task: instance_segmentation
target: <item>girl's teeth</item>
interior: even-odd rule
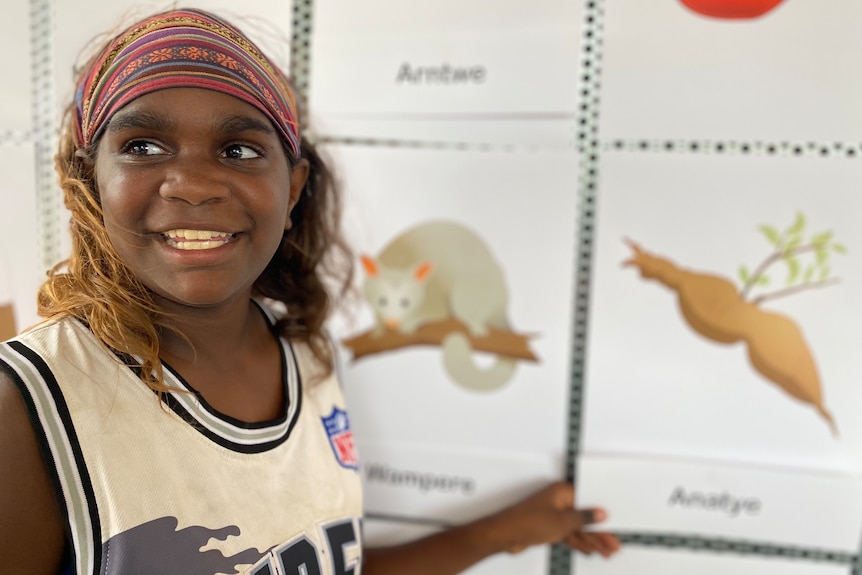
[[[210,249],[222,245],[227,242],[221,241],[196,241],[194,242],[177,242],[177,248],[185,250],[201,250]]]
[[[231,234],[225,232],[221,232],[206,230],[176,229],[165,232],[165,235],[172,239],[199,240],[209,240],[213,238],[222,239],[227,239]]]
[[[187,250],[203,250],[216,248],[228,242],[232,235],[228,233],[205,230],[176,229],[165,232],[168,244],[176,249]]]

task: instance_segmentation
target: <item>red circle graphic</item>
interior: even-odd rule
[[[776,7],[783,0],[680,0],[683,4],[693,11],[706,16],[725,19],[747,19],[759,17]]]

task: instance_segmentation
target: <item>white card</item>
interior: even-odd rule
[[[453,446],[419,446],[401,442],[379,443],[357,434],[357,443],[361,459],[361,475],[363,481],[365,514],[372,518],[396,520],[421,525],[458,524],[494,513],[524,498],[558,478],[556,463],[552,457],[528,454],[512,454],[500,452],[460,450]]]
[[[538,361],[517,359],[512,376],[493,389],[481,391],[452,376],[443,361],[444,354],[438,345],[414,346],[358,357],[344,345],[346,340],[366,333],[376,325],[369,301],[363,298],[333,325],[333,333],[343,347],[345,389],[358,436],[374,444],[395,439],[415,445],[517,454],[529,453],[552,457],[558,466],[564,460],[569,378],[569,338],[576,221],[577,155],[571,152],[521,154],[497,152],[464,152],[327,146],[348,198],[346,219],[352,246],[359,252],[373,256],[402,233],[428,223],[446,222],[467,228],[484,242],[501,268],[509,293],[508,314],[513,333],[528,334],[527,347],[533,351]],[[497,364],[499,357],[492,353],[474,353],[472,358],[482,370]],[[357,284],[365,282],[366,274],[361,267],[357,270]],[[460,251],[450,261],[460,261]]]
[[[478,391],[453,380],[446,369],[438,345],[410,347],[351,360],[353,353],[343,342],[375,325],[369,302],[363,299],[332,326],[332,334],[342,343],[343,379],[361,463],[367,517],[390,520],[406,526],[438,522],[461,523],[502,509],[563,475],[567,413],[569,328],[575,243],[577,155],[571,152],[522,153],[438,151],[328,145],[327,151],[345,188],[347,225],[352,247],[373,257],[398,234],[427,222],[444,220],[466,226],[482,238],[502,266],[509,289],[509,318],[515,329],[537,335],[529,341],[540,361],[519,363],[512,379],[494,390]],[[469,573],[540,573],[546,571],[547,549],[536,549],[515,557],[499,556],[482,563]],[[496,361],[484,354],[478,360],[483,369]],[[365,281],[361,268],[356,281]]]
[[[582,452],[648,455],[851,474],[862,474],[862,386],[862,370],[857,347],[862,338],[858,317],[862,316],[862,233],[858,224],[860,168],[854,161],[799,161],[794,158],[644,155],[610,152],[603,154],[601,191],[597,200],[588,341]],[[763,229],[771,228],[784,234],[796,221],[803,214],[795,279],[787,260],[771,257],[775,249]],[[710,300],[712,291],[692,288],[698,282],[723,285],[725,295],[708,320],[714,334],[683,313],[681,306]],[[676,288],[641,274],[660,270],[660,258],[688,280]],[[769,285],[757,285],[741,300],[743,266],[752,278],[764,263]],[[830,232],[822,266],[811,243],[815,235]],[[741,336],[737,341],[721,343],[721,327],[731,322]],[[628,239],[643,249],[645,266],[622,265],[636,254]],[[812,264],[816,274],[806,286],[803,276]],[[818,412],[818,404],[834,420],[834,431],[825,413]],[[825,270],[827,283],[816,284]],[[791,375],[782,381],[775,370]],[[672,277],[669,271],[659,274],[667,280]]]
[[[854,553],[858,550],[862,525],[862,477],[856,476],[803,473],[792,469],[738,467],[665,459],[617,456],[583,455],[578,462],[578,505],[587,507],[600,506],[606,509],[609,515],[601,530],[704,536]]]
[[[755,19],[728,19],[707,17],[692,10],[679,0],[643,0],[635,2],[609,2],[604,5],[602,41],[600,132],[605,139],[774,141],[807,142],[859,141],[862,131],[862,118],[858,113],[858,103],[862,97],[862,85],[857,78],[857,57],[862,47],[858,24],[862,16],[862,4],[850,1],[836,2],[782,1],[772,10]],[[768,2],[709,2],[689,0],[689,5],[750,7]]]
[[[395,134],[425,141],[439,137],[439,128],[423,129],[430,119],[466,124],[481,131],[471,120],[503,121],[508,120],[572,121],[578,105],[577,68],[582,9],[580,4],[558,0],[541,0],[529,4],[486,1],[464,3],[453,0],[411,2],[409,10],[394,0],[377,0],[360,4],[343,0],[324,0],[315,4],[310,107],[320,123],[317,129],[328,135],[390,137]],[[519,141],[518,124],[513,123],[509,135],[488,131],[484,138]],[[391,121],[412,121],[412,129],[397,131]],[[366,124],[356,125],[355,120],[368,120]],[[455,132],[445,140],[457,139]]]

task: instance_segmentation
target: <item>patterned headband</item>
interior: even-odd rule
[[[81,77],[75,95],[78,146],[87,147],[97,139],[114,113],[137,97],[160,89],[180,87],[204,88],[228,94],[252,105],[264,113],[278,130],[295,157],[299,156],[299,130],[295,95],[285,75],[244,35],[231,25],[209,13],[193,9],[180,9],[158,14],[134,25],[116,37],[96,59],[87,73]]]

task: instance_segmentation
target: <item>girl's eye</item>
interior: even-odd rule
[[[165,149],[158,145],[152,142],[143,140],[135,140],[128,143],[123,149],[123,153],[124,153],[136,156],[147,156],[158,155],[166,153]]]
[[[261,154],[255,149],[247,145],[238,144],[234,144],[227,147],[224,152],[224,156],[230,159],[237,159],[241,160],[250,159],[261,157]]]

